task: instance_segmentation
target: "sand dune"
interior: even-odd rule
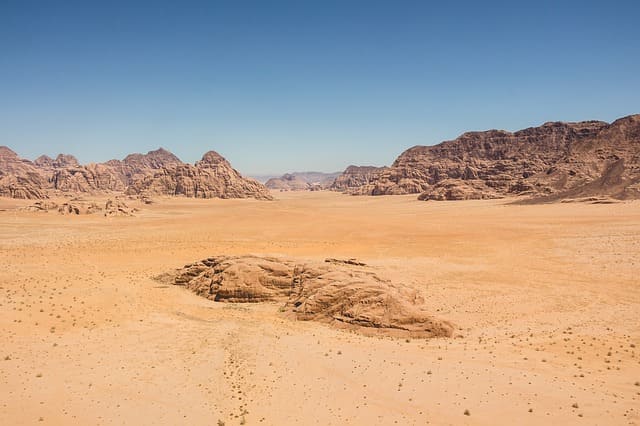
[[[30,202],[0,198],[0,333],[3,343],[0,355],[0,424],[381,424],[640,424],[640,204],[636,201],[606,204],[511,205],[508,200],[423,203],[410,196],[359,198],[328,192],[276,193],[276,201],[158,198],[150,206],[134,200],[128,206],[139,209],[134,216],[72,215],[22,211]],[[215,254],[230,256],[256,255],[322,264],[325,258],[358,258],[390,282],[403,284],[424,296],[424,310],[457,326],[453,337],[411,339],[364,335],[313,321],[291,321],[275,303],[217,303],[178,286],[159,283],[153,277]],[[106,199],[88,199],[101,205]]]

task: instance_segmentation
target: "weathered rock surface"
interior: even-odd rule
[[[456,139],[433,146],[416,146],[402,153],[391,167],[373,176],[368,182],[356,187],[343,186],[351,193],[373,195],[418,193],[423,200],[496,198],[515,195],[528,197],[537,201],[555,201],[570,197],[606,196],[618,199],[640,198],[640,115],[633,115],[617,120],[610,124],[598,121],[590,121],[574,123],[554,122],[512,133],[498,130],[465,133]]]
[[[104,209],[104,216],[108,217],[119,216],[133,216],[137,209],[131,208],[125,203],[119,199],[114,200],[110,199],[106,201]]]
[[[133,216],[137,209],[131,208],[120,199],[108,199],[102,207],[95,202],[74,198],[74,199],[58,204],[52,201],[37,201],[31,205],[20,209],[20,210],[34,212],[44,212],[55,211],[60,214],[65,215],[87,215],[99,213],[103,213],[105,217],[122,216]]]
[[[61,204],[58,208],[58,213],[65,215],[85,215],[98,213],[103,210],[94,202],[72,201]]]
[[[41,200],[37,201],[31,205],[24,207],[18,209],[22,211],[37,212],[42,212],[46,213],[51,210],[57,210],[59,206],[57,203],[48,201]]]
[[[332,173],[312,172],[296,172],[284,174],[283,176],[276,178],[272,178],[266,181],[265,185],[268,189],[283,191],[318,190],[328,189],[340,174],[339,172]]]
[[[379,175],[387,169],[386,167],[362,166],[357,166],[351,165],[341,174],[337,177],[331,185],[329,189],[356,194],[360,193],[360,188],[367,188],[374,181],[378,179]]]
[[[42,155],[33,162],[19,158],[16,153],[5,147],[0,147],[0,195],[14,198],[37,199],[47,198],[49,193],[88,193],[93,194],[116,193],[125,193],[147,199],[152,195],[179,195],[202,198],[245,198],[270,199],[271,197],[264,186],[251,179],[245,179],[223,158],[213,151],[206,154],[195,166],[183,163],[173,154],[161,148],[146,154],[131,154],[123,160],[111,160],[105,163],[92,163],[82,166],[76,158],[70,155],[60,154],[55,159]]]
[[[47,197],[46,190],[47,183],[36,166],[28,160],[20,159],[16,153],[7,147],[0,145],[0,196],[21,199],[42,199]]]
[[[151,174],[133,182],[126,190],[126,194],[147,196],[162,195],[181,195],[196,198],[252,198],[264,200],[273,199],[264,185],[252,179],[242,177],[236,170],[232,168],[229,162],[217,153],[209,150],[195,165],[186,164],[164,167]]]
[[[221,302],[277,302],[283,304],[283,310],[298,320],[312,320],[350,328],[366,333],[381,333],[422,337],[452,336],[453,327],[450,323],[433,318],[423,308],[423,301],[417,292],[405,286],[382,279],[371,268],[353,259],[345,261],[330,259],[323,263],[301,263],[291,260],[268,257],[246,256],[215,256],[186,266],[162,278],[176,285],[184,286],[202,297]]]

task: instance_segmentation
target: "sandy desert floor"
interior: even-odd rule
[[[518,206],[499,201],[418,202],[414,196],[354,197],[325,192],[308,193],[276,193],[277,201],[159,199],[133,217],[72,216],[15,211],[29,202],[0,199],[0,424],[186,424],[191,425],[282,424],[488,424],[640,424],[640,201],[601,205],[573,204]],[[432,313],[456,324],[456,338],[411,340],[364,336],[315,323],[286,320],[274,304],[224,304],[205,300],[179,287],[162,285],[151,277],[214,254],[274,254],[301,259],[356,258],[374,266],[384,276],[420,289]]]

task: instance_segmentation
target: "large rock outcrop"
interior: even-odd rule
[[[283,304],[281,310],[299,320],[312,320],[349,328],[365,333],[378,333],[419,337],[443,337],[452,335],[453,327],[450,323],[434,318],[425,311],[422,299],[417,291],[381,278],[369,267],[360,262],[329,259],[323,263],[317,262],[298,262],[291,260],[268,257],[246,256],[216,256],[191,264],[161,277],[164,281],[177,285],[184,286],[202,297],[221,302],[275,302]]]
[[[195,165],[183,164],[163,167],[155,172],[140,179],[133,181],[126,191],[128,195],[152,196],[159,195],[181,195],[196,198],[252,198],[264,200],[268,200],[272,198],[265,186],[252,179],[242,177],[236,170],[232,168],[229,162],[217,153],[209,150]]]
[[[19,158],[17,154],[6,146],[0,146],[0,196],[21,199],[42,199],[47,197],[46,189],[48,185],[46,180],[36,165],[29,161]]]
[[[367,188],[374,181],[378,179],[379,175],[387,169],[386,167],[360,166],[351,165],[345,169],[345,171],[336,178],[330,187],[330,189],[337,191],[347,192],[355,194],[359,193],[360,188]]]
[[[368,182],[346,191],[357,194],[377,195],[388,194],[420,194],[420,199],[470,199],[493,198],[519,195],[542,201],[574,197],[602,196],[620,199],[640,198],[640,114],[618,119],[610,124],[598,121],[590,121],[574,123],[554,122],[512,133],[498,130],[465,133],[456,139],[433,146],[417,146],[409,149],[400,155],[391,167],[377,174]]]
[[[144,154],[130,154],[122,160],[112,160],[102,163],[80,164],[76,158],[70,155],[60,154],[54,159],[44,155],[39,157],[33,162],[19,158],[16,153],[5,147],[0,147],[0,195],[15,198],[38,199],[46,198],[50,194],[68,194],[89,193],[93,194],[120,193],[135,194],[145,197],[152,195],[177,195],[202,198],[244,198],[271,199],[270,195],[264,186],[251,179],[245,179],[220,155],[212,151],[208,153],[195,165],[182,163],[175,155],[161,148]]]

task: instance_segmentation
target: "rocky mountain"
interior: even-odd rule
[[[268,180],[265,184],[266,187],[273,190],[286,191],[295,191],[310,190],[310,184],[304,180],[299,178],[293,174],[288,174],[288,173],[278,178],[272,178]]]
[[[402,153],[390,167],[374,174],[369,181],[357,186],[343,185],[349,193],[370,195],[393,194],[419,194],[421,200],[448,200],[498,198],[509,196],[523,196],[540,201],[553,201],[566,198],[589,197],[609,197],[619,199],[640,198],[640,115],[631,115],[609,124],[601,121],[588,121],[575,123],[553,122],[512,133],[500,130],[465,133],[456,139],[433,146],[416,146]],[[336,182],[348,180],[352,174],[344,173]]]
[[[387,167],[359,166],[351,165],[341,174],[336,178],[330,187],[330,189],[338,191],[349,192],[355,191],[356,194],[362,186],[364,187],[370,184],[377,179],[379,175],[387,169]]]
[[[251,179],[245,179],[220,155],[212,151],[206,154],[202,160],[193,165],[183,163],[173,154],[161,148],[144,154],[130,154],[122,160],[111,160],[104,163],[92,163],[82,166],[76,158],[70,155],[60,154],[54,159],[47,156],[40,156],[33,162],[19,158],[16,153],[6,147],[0,147],[0,195],[14,198],[43,199],[54,193],[104,193],[113,192],[144,196],[153,195],[183,195],[188,197],[209,198],[215,197],[228,198],[245,198],[270,199],[267,188]]]
[[[270,189],[284,191],[314,190],[325,189],[329,188],[340,174],[340,172],[331,173],[315,172],[295,172],[284,174],[283,176],[276,178],[272,178],[266,181],[265,186]]]
[[[249,178],[243,178],[236,170],[232,168],[229,162],[217,153],[209,150],[195,165],[181,163],[162,167],[140,179],[133,181],[126,191],[127,195],[142,195],[146,196],[161,195],[182,195],[195,198],[253,198],[265,200],[273,199],[267,190],[261,183]]]

